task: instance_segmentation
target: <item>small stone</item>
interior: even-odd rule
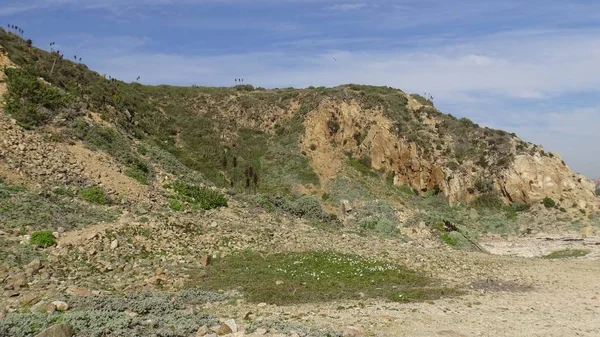
[[[46,303],[41,309],[42,312],[51,313],[55,311],[56,311],[56,306],[54,304],[50,303]]]
[[[257,304],[257,307],[262,307],[260,308],[265,307],[267,306],[267,303],[264,302],[260,302],[262,303]]]
[[[211,260],[211,256],[209,255],[202,255],[200,259],[200,264],[203,266],[208,266],[210,264]]]
[[[60,235],[60,233],[58,232],[53,232],[52,234],[54,237],[58,239]]]
[[[202,325],[204,326],[200,327],[196,334],[196,336],[200,337],[203,336],[207,335],[210,331],[208,327],[206,325]]]
[[[352,211],[353,208],[348,200],[342,200],[341,202],[342,210],[344,213],[348,213]]]
[[[52,304],[55,305],[57,310],[62,312],[67,311],[69,307],[67,303],[62,301],[53,301]]]
[[[231,331],[232,332],[234,333],[238,331],[237,325],[234,319],[229,319],[224,322],[224,324],[228,326]]]
[[[125,312],[128,316],[132,318],[138,316],[138,314],[134,312],[130,311],[128,311],[126,310]]]
[[[220,324],[220,325],[214,328],[213,327],[213,332],[214,332],[218,335],[224,335],[229,334],[233,332],[229,326],[225,324]]]
[[[119,241],[116,239],[112,241],[110,245],[110,249],[112,250],[116,249],[119,245]]]
[[[254,334],[259,335],[265,335],[267,332],[268,331],[264,328],[257,328],[254,333]]]
[[[158,276],[162,275],[164,271],[162,268],[157,268],[155,271],[155,275]]]
[[[8,290],[4,292],[4,297],[15,297],[19,296],[20,292],[18,291],[12,290]]]
[[[66,290],[66,293],[70,295],[74,295],[80,297],[87,297],[91,295],[91,291],[89,289],[81,288],[71,287]]]
[[[47,303],[43,301],[39,301],[30,308],[30,311],[33,312],[41,312],[45,311],[43,309],[44,307]]]
[[[469,217],[473,220],[474,220],[478,219],[479,215],[476,209],[472,208],[469,211]]]
[[[37,298],[37,296],[33,294],[29,294],[22,296],[21,300],[21,304],[24,305],[30,304],[32,302]]]
[[[284,284],[284,282],[280,280],[277,280],[276,283],[276,285],[280,285]]]
[[[35,336],[36,337],[70,337],[74,336],[74,332],[70,325],[64,324],[57,324],[40,333]]]
[[[35,271],[37,271],[42,268],[42,265],[39,259],[34,259],[25,267],[33,269]]]
[[[364,331],[362,328],[353,326],[348,326],[344,331],[343,336],[346,337],[358,337],[363,335]]]

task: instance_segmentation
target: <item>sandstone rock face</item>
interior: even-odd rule
[[[582,210],[596,211],[598,206],[598,199],[594,193],[595,186],[592,180],[570,170],[557,155],[553,157],[521,155],[516,157],[512,166],[504,172],[500,179],[500,184],[506,197],[512,201],[519,201],[528,203],[548,197],[558,201],[562,199],[566,207],[576,207]]]
[[[450,203],[471,202],[478,194],[474,187],[478,179],[485,177],[493,182],[494,189],[500,192],[506,203],[518,202],[531,203],[548,197],[560,203],[561,207],[593,211],[598,209],[600,199],[594,194],[595,184],[590,179],[575,173],[556,154],[544,152],[542,148],[522,141],[515,136],[504,135],[508,141],[490,146],[476,161],[470,158],[458,164],[438,144],[455,144],[458,140],[439,132],[438,126],[445,121],[440,115],[421,113],[422,106],[407,95],[409,109],[419,120],[424,129],[420,132],[430,138],[430,143],[423,144],[396,131],[394,122],[378,109],[365,111],[357,101],[326,101],[307,115],[304,122],[305,130],[301,144],[302,149],[310,157],[313,168],[320,178],[321,185],[326,184],[343,170],[346,155],[350,153],[354,158],[368,158],[372,169],[393,177],[393,184],[406,185],[421,193],[439,187]],[[525,147],[525,151],[517,151],[518,146]],[[506,159],[503,166],[496,164]]]

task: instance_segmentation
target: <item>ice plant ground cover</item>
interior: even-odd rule
[[[349,299],[360,299],[361,297],[384,298],[394,301],[414,301],[435,299],[442,296],[456,294],[456,290],[439,287],[435,281],[419,273],[395,264],[382,262],[357,256],[328,252],[287,252],[265,255],[252,251],[245,251],[216,260],[207,270],[205,277],[192,279],[199,280],[199,285],[215,290],[222,289],[225,285],[232,290],[240,290],[249,301],[282,304],[302,303]]]

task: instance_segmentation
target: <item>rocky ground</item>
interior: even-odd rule
[[[583,241],[543,240],[536,238],[484,242],[483,247],[496,254],[539,255],[576,244],[592,251],[585,257],[555,260],[534,257],[506,256],[453,250],[433,238],[428,242],[401,242],[396,239],[377,239],[378,244],[373,246],[373,238],[351,233],[341,234],[315,228],[304,221],[289,217],[274,219],[270,214],[240,202],[227,209],[214,210],[201,214],[179,214],[163,215],[125,213],[116,222],[95,225],[79,230],[59,234],[58,246],[45,249],[49,255],[46,261],[34,260],[22,268],[3,266],[0,274],[4,291],[1,303],[6,315],[16,312],[50,312],[63,310],[77,314],[88,297],[100,304],[114,294],[151,292],[150,303],[140,304],[142,309],[115,305],[118,313],[147,319],[140,322],[132,321],[133,326],[153,319],[152,312],[186,315],[199,312],[210,315],[205,328],[199,327],[196,335],[215,333],[222,335],[232,327],[232,336],[259,334],[289,336],[327,335],[318,331],[338,332],[347,336],[559,336],[571,335],[592,336],[600,334],[600,299],[596,281],[600,273],[598,238],[587,238]],[[393,303],[372,299],[289,306],[266,305],[246,302],[242,294],[228,292],[222,295],[209,293],[195,294],[195,302],[184,302],[177,308],[162,308],[172,302],[160,296],[176,296],[190,280],[190,270],[201,270],[208,261],[207,256],[218,258],[245,249],[267,252],[321,250],[332,250],[377,258],[425,271],[447,285],[467,290],[462,296],[421,303]],[[17,233],[4,233],[5,240],[25,240]],[[545,247],[539,243],[554,243],[556,247]]]

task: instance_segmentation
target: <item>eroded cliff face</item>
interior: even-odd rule
[[[349,154],[355,158],[369,158],[372,169],[384,173],[387,178],[393,175],[393,184],[410,186],[413,190],[424,192],[438,187],[451,203],[469,202],[482,193],[476,187],[477,181],[483,177],[491,182],[494,190],[499,193],[507,204],[515,202],[532,203],[548,197],[553,199],[562,207],[593,211],[598,209],[599,199],[594,192],[595,185],[590,179],[575,173],[555,154],[549,154],[532,144],[520,145],[525,151],[517,152],[518,144],[526,144],[514,136],[504,146],[509,147],[510,159],[504,159],[505,166],[485,167],[482,162],[498,162],[498,154],[492,147],[484,152],[485,156],[477,160],[466,160],[458,165],[443,147],[434,144],[453,144],[456,140],[451,135],[439,133],[437,127],[444,119],[433,116],[418,116],[424,128],[419,132],[433,141],[427,149],[397,132],[393,121],[386,116],[381,109],[363,109],[357,100],[345,101],[328,100],[323,102],[306,116],[304,123],[305,131],[301,143],[302,150],[310,157],[312,166],[319,176],[323,190],[331,179],[345,169]],[[422,105],[406,94],[408,101],[407,106],[411,112],[417,114]]]

